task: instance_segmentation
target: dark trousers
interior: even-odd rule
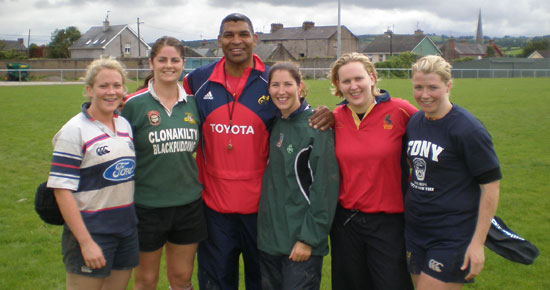
[[[259,251],[260,257],[261,285],[263,290],[316,290],[320,289],[322,264],[323,264],[323,256],[311,256],[306,262],[295,262],[289,259],[287,255],[283,256],[275,256]]]
[[[258,259],[258,253],[256,241],[257,233],[257,214],[251,214],[247,215],[239,214],[223,214],[212,210],[205,205],[205,212],[208,230],[208,239],[199,243],[197,261],[198,259],[198,274],[199,286],[201,290],[237,290],[239,285],[239,256],[242,254],[244,264],[245,284],[247,290],[260,290],[260,269]]]
[[[404,223],[403,214],[393,214],[377,213],[369,214],[356,211],[351,211],[338,206],[330,235],[332,268],[332,290],[350,290],[355,289],[362,290],[377,289],[392,290],[413,289],[411,278],[407,270],[404,237]]]

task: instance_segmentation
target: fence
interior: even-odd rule
[[[527,78],[550,77],[550,69],[453,69],[452,74],[453,78]],[[30,80],[59,81],[61,82],[68,81],[73,81],[83,77],[85,73],[85,69],[0,69],[1,80],[10,72],[17,72],[19,77],[18,80],[23,81],[26,74]],[[378,74],[382,77],[387,79],[394,78],[411,78],[411,69],[403,68],[377,68]],[[330,68],[300,68],[304,77],[310,79],[329,79]],[[128,77],[137,82],[144,79],[149,73],[150,69],[127,69]],[[194,70],[192,69],[185,69],[184,74]]]

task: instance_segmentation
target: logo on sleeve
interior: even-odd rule
[[[153,126],[159,125],[161,121],[160,114],[158,111],[154,110],[152,110],[147,113],[150,124]]]
[[[135,160],[126,158],[118,161],[107,168],[104,172],[103,177],[108,180],[113,181],[122,181],[131,179],[134,175],[135,167]]]
[[[262,105],[267,103],[268,102],[270,98],[269,95],[262,95],[258,100],[258,104]]]

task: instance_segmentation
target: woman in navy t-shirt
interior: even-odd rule
[[[411,117],[407,126],[407,156],[413,169],[409,188],[405,198],[405,232],[409,270],[412,274],[416,289],[459,289],[481,272],[484,264],[484,243],[493,217],[497,208],[501,175],[499,163],[490,135],[482,123],[466,110],[450,102],[449,97],[452,84],[451,77],[451,65],[439,56],[427,56],[418,60],[412,67],[412,79],[414,96],[421,110]]]

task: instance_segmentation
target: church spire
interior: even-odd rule
[[[483,42],[483,32],[482,27],[481,12],[481,8],[479,11],[478,21],[476,37],[476,43],[478,44],[482,44]]]

